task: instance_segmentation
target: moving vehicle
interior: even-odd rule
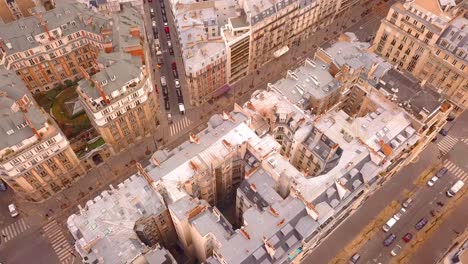
[[[394,256],[398,255],[401,251],[402,247],[400,245],[396,245],[391,251],[391,255]]]
[[[463,188],[464,184],[465,183],[461,180],[457,181],[446,193],[448,197],[452,197],[459,191]]]
[[[6,189],[6,185],[1,179],[0,182],[0,191],[6,191],[7,187]]]
[[[349,263],[349,264],[353,264],[357,263],[360,258],[360,255],[357,253],[356,253],[350,258]]]
[[[439,178],[437,176],[433,176],[427,183],[427,185],[431,187],[432,186],[436,183]]]
[[[174,53],[171,41],[169,39],[168,44],[168,48],[170,55],[174,55]]]
[[[408,233],[405,234],[402,239],[404,240],[402,241],[409,242],[413,237],[413,235],[412,234],[408,232]]]
[[[402,204],[403,208],[408,208],[409,206],[413,201],[413,199],[411,198],[409,198],[405,200]]]
[[[160,82],[161,80],[161,84],[163,87],[167,86],[167,82],[165,76],[161,76]]]
[[[168,113],[167,115],[168,123],[171,124],[173,123],[171,113]]]
[[[387,224],[384,224],[382,228],[384,232],[388,232],[393,225],[397,222],[397,219],[396,219],[392,217],[392,218],[389,219],[386,223]]]
[[[185,108],[183,103],[179,103],[178,106],[179,106],[179,110],[182,115],[185,115]]]
[[[406,209],[405,208],[401,208],[399,212],[398,212],[392,217],[396,220],[400,220],[401,216],[406,212]]]
[[[8,207],[11,217],[17,217],[19,214],[17,210],[15,205],[13,204],[9,204]]]
[[[396,235],[394,234],[390,234],[383,242],[384,246],[388,247],[389,246],[393,243],[396,238]]]
[[[165,100],[165,110],[168,111],[170,110],[170,104],[168,99],[166,97]]]
[[[428,222],[427,218],[423,218],[421,219],[416,223],[415,228],[417,230],[421,230]]]
[[[436,176],[440,178],[441,177],[445,175],[448,171],[449,170],[445,167],[443,167],[437,172]]]
[[[444,136],[447,136],[448,135],[448,131],[444,129],[442,129],[439,131],[439,135],[440,134]]]

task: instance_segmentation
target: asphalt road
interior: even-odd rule
[[[413,183],[416,179],[429,165],[437,161],[437,146],[431,143],[420,155],[419,160],[415,163],[410,164],[402,169],[391,178],[378,190],[353,214],[349,217],[313,250],[305,262],[308,263],[314,263],[314,260],[320,260],[320,263],[328,263],[360,233],[362,229],[373,221],[377,215],[381,212],[383,208],[390,204],[393,200],[402,201],[406,199],[406,194],[405,189],[409,191],[417,188]]]
[[[425,218],[429,220],[434,218],[430,212],[433,211],[436,217],[445,208],[436,204],[441,201],[445,206],[449,199],[445,193],[453,184],[457,180],[451,172],[438,180],[432,187],[426,186],[422,186],[412,197],[414,201],[407,211],[395,225],[386,233],[382,230],[378,230],[372,239],[365,244],[357,251],[361,256],[363,263],[389,263],[392,259],[390,252],[396,245],[400,245],[403,251],[409,248],[401,238],[408,232],[414,236],[420,232],[425,239],[424,234],[428,226],[418,231],[413,227],[420,219]],[[429,262],[421,262],[420,257],[431,253],[429,259],[434,260],[434,254],[438,249],[429,252],[423,251],[425,254],[418,254],[413,263],[433,263],[433,261]],[[389,234],[395,234],[397,238],[390,246],[386,247],[382,243]],[[444,234],[441,238],[446,238],[448,234]],[[439,238],[439,248],[442,244]]]
[[[443,208],[437,205],[438,200],[445,204],[448,199],[444,193],[464,174],[454,166],[448,166],[449,172],[432,187],[428,187],[425,182],[420,186],[414,183],[418,176],[428,168],[435,164],[445,164],[449,161],[466,169],[468,148],[468,144],[458,144],[439,160],[438,142],[444,138],[440,136],[437,142],[431,143],[420,155],[417,161],[405,167],[391,178],[353,214],[348,218],[315,249],[308,258],[309,261],[318,260],[322,263],[326,263],[330,261],[357,236],[364,227],[373,222],[378,214],[393,201],[401,202],[405,200],[407,191],[414,193],[415,201],[410,209],[390,231],[397,236],[397,240],[389,247],[384,247],[382,243],[388,234],[381,231],[381,226],[376,226],[377,231],[374,237],[360,249],[355,250],[362,255],[361,259],[362,263],[389,263],[391,259],[390,251],[397,243],[403,247],[405,243],[400,239],[408,232],[415,234],[414,224],[423,217],[431,218],[430,210],[434,210],[436,217]],[[438,231],[419,248],[417,253],[413,255],[410,263],[432,263],[437,258],[442,256],[446,249],[450,247],[451,242],[457,234],[454,230],[460,232],[467,227],[466,219],[468,216],[463,205],[457,208],[449,219],[441,224]],[[449,135],[462,139],[467,136],[466,127],[468,120],[468,114],[465,113],[456,120],[447,125],[451,127]],[[464,203],[466,206],[466,197]]]

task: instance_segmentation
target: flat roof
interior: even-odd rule
[[[77,250],[83,257],[87,256],[90,260],[103,258],[106,263],[114,263],[129,262],[148,248],[137,238],[134,228],[135,222],[141,218],[159,214],[166,209],[166,208],[159,194],[150,187],[144,178],[139,176],[133,175],[115,188],[111,186],[110,190],[103,191],[100,195],[87,202],[85,208],[80,209],[78,213],[70,216],[67,221],[67,225],[70,231],[76,240],[75,246]],[[90,254],[86,254],[82,248],[91,244]]]

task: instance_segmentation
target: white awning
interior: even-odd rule
[[[274,57],[277,58],[283,55],[287,52],[289,51],[289,47],[288,46],[284,46],[278,50],[274,52]]]

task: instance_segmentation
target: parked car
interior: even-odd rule
[[[405,200],[402,204],[402,205],[404,208],[408,208],[409,206],[413,201],[413,199],[411,198],[409,198]]]
[[[401,208],[399,212],[396,213],[393,217],[394,219],[399,220],[400,220],[401,216],[406,212],[406,209],[405,208]]]
[[[163,87],[163,93],[164,97],[167,97],[168,95],[168,88],[167,87]]]
[[[349,263],[350,264],[355,264],[359,261],[360,257],[361,256],[357,253],[356,253],[350,258]]]
[[[433,176],[427,183],[427,185],[431,187],[436,183],[439,178],[437,176]]]
[[[436,176],[440,178],[441,177],[445,175],[448,171],[449,170],[445,167],[443,167],[437,172]]]
[[[165,110],[168,111],[170,110],[170,104],[168,99],[166,97],[165,100]]]
[[[164,9],[165,5],[164,6],[164,2],[165,1],[161,0],[160,3],[161,8]]]
[[[390,234],[383,242],[384,246],[388,247],[389,246],[393,243],[396,238],[396,235],[394,234]]]
[[[164,8],[161,8],[161,11],[162,15],[166,15],[165,10]]]
[[[180,89],[181,85],[180,86],[180,81],[177,79],[175,79],[175,85],[176,89]]]
[[[178,73],[176,69],[172,69],[173,74],[174,78],[178,79],[176,78],[178,78]]]
[[[156,28],[156,21],[153,20],[152,23],[152,27],[155,28]]]
[[[402,241],[409,242],[413,237],[413,235],[412,234],[408,232],[408,233],[405,234],[402,239],[404,240]]]
[[[0,181],[0,191],[6,191],[7,188],[5,183],[1,180]]]
[[[172,64],[171,65],[173,70],[177,70],[177,66],[176,62],[172,62]]]
[[[167,18],[166,15],[162,15],[163,22],[167,22]]]
[[[182,96],[182,94],[181,89],[176,89],[176,93],[178,98],[181,98]]]
[[[162,87],[167,86],[167,82],[165,76],[161,76],[160,80],[161,84]]]
[[[11,217],[17,217],[19,214],[17,210],[15,205],[13,204],[9,204],[8,207]]]
[[[439,135],[440,134],[444,136],[447,136],[448,135],[448,131],[444,129],[442,129],[439,131]]]
[[[168,113],[167,115],[168,123],[171,124],[173,123],[171,113]]]
[[[150,8],[150,13],[151,17],[154,17],[154,9],[152,8]]]
[[[423,218],[421,219],[416,223],[415,228],[417,230],[419,230],[423,228],[428,222],[427,218]]]
[[[394,256],[398,255],[401,251],[402,247],[400,245],[396,245],[391,251],[391,255]]]

